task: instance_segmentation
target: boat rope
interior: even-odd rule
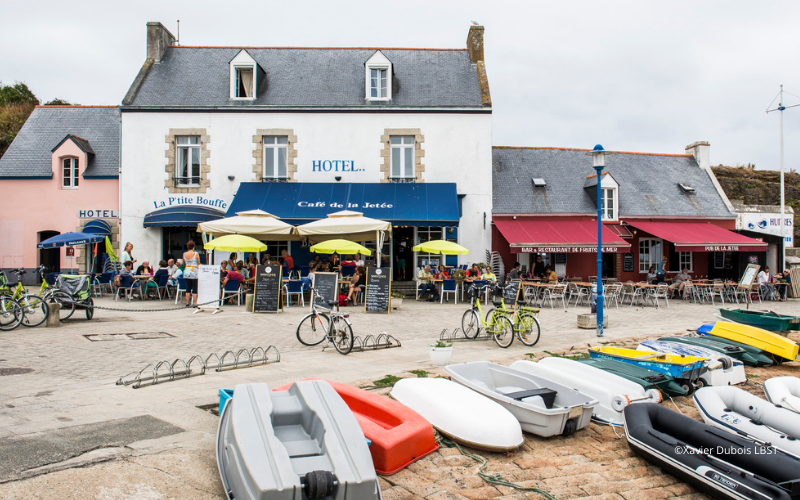
[[[476,461],[481,463],[477,475],[487,483],[509,487],[522,491],[529,491],[537,493],[550,500],[557,500],[557,498],[546,491],[536,487],[525,486],[504,480],[501,474],[487,474],[483,472],[488,463],[486,459],[480,455],[465,451],[459,443],[451,441],[443,437],[438,431],[434,430],[437,443],[450,448],[455,447],[459,450],[461,454]]]
[[[683,413],[678,407],[671,395],[667,394],[667,396],[672,403],[676,410],[683,415]]]

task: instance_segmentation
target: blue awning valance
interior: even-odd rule
[[[277,216],[288,223],[297,225],[324,218],[330,213],[345,210],[361,212],[367,217],[388,221],[395,225],[412,226],[459,226],[459,202],[455,183],[269,183],[247,182],[240,184],[236,195],[227,212],[228,217],[247,210],[259,209]]]
[[[145,215],[143,222],[143,227],[195,227],[200,223],[223,218],[226,214],[219,210],[213,208],[200,206],[188,206],[184,205],[164,208],[156,210]]]
[[[82,231],[83,233],[96,234],[100,235],[107,236],[111,234],[111,228],[109,224],[105,220],[101,219],[95,219],[86,223]]]

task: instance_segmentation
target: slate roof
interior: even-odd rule
[[[67,134],[56,146],[51,149],[51,153],[57,150],[65,141],[70,140],[80,149],[85,153],[89,154],[94,155],[95,153],[88,141],[72,134]]]
[[[90,150],[88,167],[82,174],[84,178],[117,178],[119,169],[120,127],[119,107],[91,106],[43,106],[36,107],[8,149],[0,160],[0,178],[52,178],[52,150],[71,134],[78,137],[73,139],[79,147],[86,147]]]
[[[188,47],[169,46],[160,63],[153,64],[131,103],[124,103],[133,107],[240,107],[249,108],[270,107],[341,107],[371,109],[432,107],[437,108],[482,108],[481,91],[476,65],[471,62],[467,50],[439,49],[315,48]],[[257,98],[253,101],[231,100],[229,87],[230,61],[244,48],[266,73],[266,87],[261,81],[258,85]],[[365,62],[379,49],[393,64],[393,97],[391,101],[370,102],[365,100]]]
[[[554,148],[515,148],[493,147],[493,214],[596,214],[596,204],[584,188],[586,177],[595,173],[591,158],[585,155],[589,150]],[[619,216],[623,219],[627,216],[734,218],[708,176],[691,155],[667,155],[632,153],[616,153],[605,156],[605,171],[610,173],[619,186]],[[545,178],[546,187],[533,188],[532,177]],[[689,184],[695,192],[689,195],[681,190],[679,183]]]

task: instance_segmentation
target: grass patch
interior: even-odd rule
[[[408,372],[411,373],[415,375],[419,378],[426,378],[429,372],[428,372],[424,370],[412,370]]]
[[[572,355],[564,355],[560,354],[552,353],[548,351],[543,351],[553,357],[557,357],[569,359],[574,360],[578,360],[588,358],[590,357],[589,353],[584,352],[580,352]]]
[[[525,356],[529,358],[531,360],[535,359],[538,356],[534,353],[525,353]]]
[[[392,386],[403,378],[392,375],[387,375],[382,379],[373,381],[374,387],[387,387]]]

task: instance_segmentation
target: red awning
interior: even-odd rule
[[[575,220],[495,220],[494,224],[509,243],[513,253],[530,253],[534,252],[551,253],[597,253],[597,222],[588,220],[579,221]],[[612,253],[625,252],[630,249],[630,245],[603,225],[602,234],[602,253]]]
[[[711,223],[693,222],[651,222],[629,221],[625,220],[628,224],[647,233],[675,244],[676,251],[693,252],[754,251],[767,251],[767,244],[763,242],[722,228]]]

